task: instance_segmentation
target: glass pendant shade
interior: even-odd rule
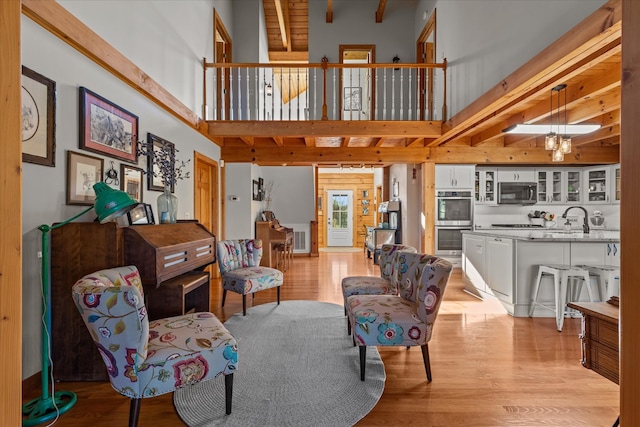
[[[557,136],[555,133],[551,132],[546,135],[545,142],[545,149],[550,151],[551,150],[555,150],[557,146]]]
[[[569,136],[565,135],[560,138],[559,150],[564,154],[568,154],[571,153],[571,139]]]
[[[554,149],[552,153],[552,161],[555,162],[562,162],[564,159],[564,153],[560,150],[562,149]]]

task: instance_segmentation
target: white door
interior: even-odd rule
[[[349,190],[328,190],[328,205],[329,211],[327,229],[327,246],[342,246],[353,247],[353,191]]]

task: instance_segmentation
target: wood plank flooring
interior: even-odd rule
[[[448,286],[430,345],[433,382],[427,385],[419,348],[379,348],[384,362],[387,378],[383,396],[375,408],[357,426],[426,426],[441,427],[464,426],[484,427],[513,426],[611,426],[619,413],[619,386],[580,365],[580,319],[567,319],[563,332],[557,333],[554,318],[514,318],[507,315],[497,301],[481,301],[464,292],[460,271],[456,270]],[[283,300],[315,300],[342,304],[340,279],[349,275],[378,275],[379,269],[361,253],[320,253],[319,257],[296,257],[286,274],[281,296]],[[79,397],[76,405],[58,421],[57,426],[79,427],[124,426],[128,420],[129,400],[112,390],[109,383],[83,382],[56,383],[57,390],[75,391]],[[174,408],[171,394],[143,400],[139,426],[167,427],[183,425]],[[221,293],[219,281],[212,282],[211,310],[223,321],[242,309],[240,295],[229,292],[224,309],[220,307]],[[253,305],[276,301],[275,289],[257,293]],[[24,401],[40,395],[40,387],[23,390]]]

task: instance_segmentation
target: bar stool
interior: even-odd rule
[[[589,274],[588,270],[578,266],[565,265],[559,264],[548,264],[546,265],[539,265],[537,277],[534,283],[532,298],[529,313],[530,318],[533,314],[536,306],[538,306],[555,311],[556,316],[557,330],[561,333],[564,321],[564,317],[567,313],[565,308],[569,294],[574,302],[578,300],[582,289],[580,285],[586,285],[588,295],[591,302],[595,301],[591,290]],[[537,301],[541,282],[545,275],[553,277],[554,292],[555,298],[555,307],[551,307]]]
[[[595,278],[597,282],[601,301],[606,301],[612,297],[610,296],[615,296],[619,295],[619,286],[620,268],[615,266],[599,265],[581,265],[581,267],[587,270],[592,278]]]

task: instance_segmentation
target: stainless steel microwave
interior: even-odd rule
[[[517,204],[524,205],[535,204],[537,201],[537,183],[529,182],[498,182],[498,204]]]

